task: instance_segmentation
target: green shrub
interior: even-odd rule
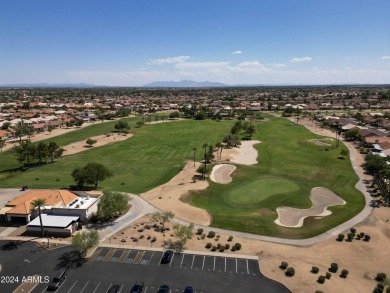
[[[311,272],[315,274],[317,274],[319,272],[319,268],[315,266],[312,266]]]
[[[386,293],[390,293],[390,286],[386,289]]]
[[[219,250],[219,252],[224,252],[225,249],[223,245]]]
[[[348,233],[347,235],[349,243],[350,242],[354,239],[355,234],[351,232],[352,233]]]
[[[211,250],[212,251],[216,251],[217,249],[216,245],[215,247],[214,245]]]
[[[220,249],[221,248],[221,244],[219,242],[217,245],[217,249]]]
[[[232,252],[236,251],[236,247],[234,246],[232,246],[231,251],[234,251]]]
[[[349,272],[348,270],[344,269],[341,271],[340,277],[345,278],[346,278]]]
[[[344,234],[338,234],[337,241],[342,242],[344,240],[345,236]]]
[[[229,241],[229,242],[233,240],[233,236],[229,236],[227,241]]]
[[[215,232],[213,231],[209,231],[208,235],[206,236],[209,238],[214,238],[215,234]]]
[[[387,276],[386,274],[381,272],[382,273],[377,273],[377,275],[375,279],[376,281],[381,282],[385,281],[387,277]]]
[[[326,279],[330,279],[332,275],[330,274],[332,273],[326,272],[326,276],[325,274]]]
[[[316,289],[315,293],[325,293],[323,291],[317,290]]]
[[[336,263],[331,263],[329,270],[331,272],[336,273],[338,269],[338,264]]]
[[[280,268],[284,270],[285,269],[288,267],[288,263],[284,261],[282,261],[280,267]]]
[[[356,234],[356,229],[354,228],[352,228],[350,229],[351,233]]]
[[[292,267],[288,267],[290,268],[287,268],[285,275],[289,277],[290,277],[294,276],[295,272],[295,269]]]
[[[234,245],[236,249],[236,250],[240,250],[241,248],[241,244],[239,243],[235,243],[235,245]]]
[[[323,284],[324,283],[326,279],[325,276],[321,275],[321,277],[320,275],[317,281],[318,283]]]
[[[204,230],[202,228],[198,228],[200,229],[197,229],[197,233],[195,234],[199,235],[203,235],[202,234]]]
[[[213,246],[212,245],[211,243],[207,243],[205,247],[205,248],[209,249]]]
[[[370,235],[366,234],[364,236],[364,241],[369,242],[370,240]]]
[[[378,287],[375,287],[373,293],[382,293],[383,291],[383,289]]]

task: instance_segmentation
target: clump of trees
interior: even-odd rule
[[[107,168],[103,165],[98,163],[89,163],[83,167],[78,167],[72,171],[71,175],[79,188],[83,189],[87,185],[93,185],[97,189],[99,182],[103,181],[113,176],[112,172]]]
[[[54,142],[50,142],[49,145],[42,141],[34,145],[31,141],[27,140],[28,141],[22,141],[19,145],[15,145],[13,149],[14,149],[16,158],[19,163],[23,164],[27,167],[31,167],[31,164],[36,163],[43,164],[46,159],[50,158],[50,159],[53,164],[54,159],[61,157],[65,149],[60,148],[58,144]]]
[[[93,231],[85,232],[80,232],[75,235],[72,239],[72,245],[76,246],[78,249],[82,257],[86,255],[87,251],[97,245],[98,245],[99,241],[99,236],[98,232],[95,230]]]
[[[94,222],[107,222],[111,221],[119,216],[128,208],[129,202],[131,199],[125,193],[105,191],[103,195],[102,195],[98,204],[98,208],[96,214],[93,215],[91,219]]]
[[[130,130],[130,126],[129,126],[128,122],[124,121],[125,120],[121,120],[117,122],[114,126],[114,128],[120,132],[121,133],[125,133],[129,131]]]
[[[165,227],[165,224],[171,221],[174,217],[174,213],[170,211],[166,211],[162,212],[157,212],[152,215],[152,220],[155,221],[159,222],[162,226],[162,228],[161,230],[163,231]]]
[[[94,143],[95,144],[98,143],[96,142],[98,141],[90,138],[89,137],[86,141],[86,145],[87,143],[88,147],[92,147]]]

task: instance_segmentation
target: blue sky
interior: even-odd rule
[[[277,0],[198,0],[194,1],[152,0],[46,0],[0,0],[0,84],[13,83],[89,83],[99,85],[138,86],[154,81],[182,80],[215,81],[230,84],[267,84],[390,83],[390,0]]]

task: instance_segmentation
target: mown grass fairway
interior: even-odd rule
[[[212,225],[218,227],[280,237],[303,238],[319,234],[351,218],[364,208],[365,201],[363,196],[354,186],[359,179],[353,170],[349,159],[342,160],[338,158],[343,145],[337,148],[333,145],[329,147],[319,146],[307,140],[319,137],[301,126],[291,124],[288,120],[279,118],[271,118],[270,122],[256,123],[257,132],[254,138],[263,142],[254,146],[258,149],[260,163],[253,166],[239,166],[232,175],[234,181],[226,186],[211,182],[207,190],[194,193],[190,200],[195,205],[209,211],[213,217]],[[274,221],[277,217],[276,208],[280,206],[287,206],[299,208],[311,208],[310,192],[313,187],[326,187],[335,192],[348,203],[344,206],[329,207],[333,215],[319,219],[307,218],[302,228],[285,228],[275,224]]]
[[[195,193],[189,199],[191,203],[208,211],[213,217],[212,226],[253,233],[280,237],[301,238],[317,235],[353,217],[364,207],[364,197],[354,186],[358,180],[349,159],[342,160],[338,159],[343,144],[339,148],[319,146],[307,140],[319,137],[299,125],[293,125],[286,119],[269,117],[271,121],[255,123],[257,132],[254,138],[263,142],[255,146],[258,150],[260,163],[253,166],[238,166],[232,176],[233,180],[230,184],[222,185],[211,182],[207,190]],[[202,159],[203,150],[200,146],[204,143],[214,144],[227,134],[235,121],[181,121],[148,125],[141,128],[133,128],[138,118],[130,118],[132,138],[118,143],[88,150],[79,154],[63,157],[57,162],[21,172],[12,150],[0,154],[0,187],[19,187],[26,184],[31,188],[61,188],[74,184],[70,174],[73,169],[89,162],[100,162],[114,172],[114,177],[101,183],[100,188],[135,193],[142,193],[166,182],[178,173],[185,161],[193,159],[193,147],[197,147],[197,160]],[[276,208],[280,206],[287,206],[299,208],[308,208],[312,205],[309,197],[312,187],[325,187],[331,189],[346,201],[347,205],[331,207],[332,215],[321,219],[307,218],[302,228],[283,228],[273,223],[277,217]],[[92,126],[51,139],[63,145],[82,140],[95,135],[107,133],[114,129],[114,122]]]
[[[59,188],[68,186],[74,183],[70,175],[73,169],[89,162],[96,162],[104,164],[114,173],[113,177],[101,183],[100,188],[137,193],[142,193],[166,182],[179,172],[184,165],[185,161],[193,159],[193,147],[197,147],[197,159],[201,158],[203,151],[200,146],[204,143],[210,143],[214,144],[230,131],[233,121],[218,122],[212,121],[179,121],[149,125],[139,128],[133,128],[137,118],[130,119],[131,131],[135,136],[127,140],[102,147],[94,148],[78,154],[63,157],[57,162],[23,171],[17,170],[20,166],[16,161],[12,150],[0,154],[0,187],[19,187],[26,184],[31,188]],[[90,126],[52,139],[62,145],[82,140],[94,135],[103,134],[114,130],[114,121],[109,123]]]

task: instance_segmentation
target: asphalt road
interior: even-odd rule
[[[124,249],[103,248],[99,247],[95,254],[85,263],[72,258],[72,246],[60,248],[50,251],[45,251],[32,243],[24,243],[14,248],[1,240],[0,245],[3,249],[0,254],[0,262],[2,266],[1,276],[11,276],[19,278],[19,282],[9,283],[0,283],[0,292],[12,292],[18,287],[23,276],[41,275],[43,280],[47,277],[52,277],[57,268],[68,267],[68,276],[56,293],[105,293],[112,284],[121,286],[121,292],[129,292],[132,286],[137,282],[145,282],[144,293],[157,292],[159,285],[168,284],[172,292],[182,292],[186,286],[192,286],[195,292],[210,292],[214,293],[225,292],[291,292],[280,284],[262,276],[258,268],[257,260],[231,258],[220,256],[211,256],[187,254],[175,254],[169,264],[160,264],[162,252]],[[46,292],[47,283],[42,282],[33,289],[32,293]]]

